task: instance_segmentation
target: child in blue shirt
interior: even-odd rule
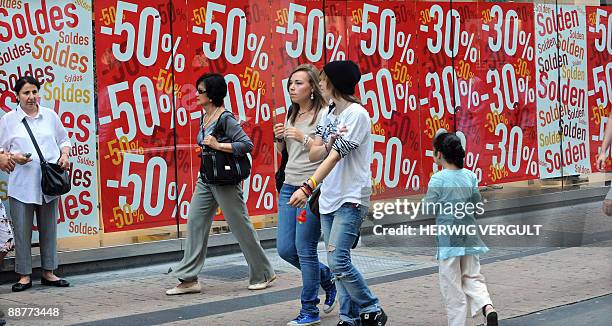
[[[428,212],[436,215],[436,224],[439,230],[447,230],[446,234],[439,234],[436,239],[437,243],[437,258],[439,262],[439,273],[440,287],[447,311],[449,326],[465,326],[469,306],[472,317],[476,316],[478,312],[482,311],[485,317],[487,326],[498,326],[497,313],[493,307],[485,282],[484,276],[480,272],[479,255],[488,251],[478,234],[474,214],[482,210],[481,198],[478,189],[478,183],[476,175],[471,171],[463,168],[465,153],[460,140],[455,134],[446,132],[438,135],[434,140],[434,161],[443,169],[432,176],[428,186],[427,194],[423,200]],[[449,236],[449,229],[461,230]]]

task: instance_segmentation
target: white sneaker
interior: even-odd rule
[[[166,291],[166,295],[177,295],[193,293],[200,293],[201,291],[201,285],[197,281],[194,285],[187,287],[179,287],[177,286],[173,288]]]
[[[249,290],[261,290],[266,289],[277,277],[275,273],[269,280],[268,280],[264,282],[254,284],[250,284],[248,287]]]

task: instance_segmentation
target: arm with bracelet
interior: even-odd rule
[[[364,115],[353,115],[346,118],[342,128],[336,134],[331,143],[329,151],[325,159],[310,178],[306,182],[312,189],[316,188],[316,184],[323,182],[340,161],[363,143],[367,133],[369,132],[370,121],[368,116]],[[295,207],[303,207],[307,202],[309,195],[305,195],[304,192],[298,189],[290,199],[289,204]],[[327,152],[325,145],[313,148],[313,150],[322,149]],[[318,126],[317,131],[317,138],[321,138],[319,132],[320,128]]]

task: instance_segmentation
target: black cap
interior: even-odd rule
[[[328,79],[337,90],[344,94],[354,95],[355,91],[355,87],[361,78],[361,73],[358,66],[353,61],[347,60],[349,61],[334,61],[327,64],[323,67],[323,69]]]

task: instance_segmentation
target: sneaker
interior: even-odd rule
[[[383,310],[381,309],[380,311],[373,313],[364,313],[360,314],[361,321],[361,325],[364,326],[383,326],[386,324],[387,320],[387,316]]]
[[[336,326],[354,326],[354,325],[349,323],[349,322],[342,320],[340,320],[337,324]]]
[[[287,326],[301,326],[312,325],[316,325],[320,324],[320,318],[317,314],[317,316],[313,316],[300,313],[295,319],[287,323]]]
[[[337,302],[337,291],[335,285],[328,291],[326,291],[326,295],[324,303],[324,313],[328,314],[332,312]]]
[[[249,290],[261,290],[266,289],[277,277],[275,273],[270,279],[260,283],[250,284],[248,287]]]
[[[193,293],[200,293],[201,291],[201,286],[199,282],[195,282],[192,286],[186,287],[181,287],[177,286],[173,288],[166,291],[166,295],[179,295]]]
[[[488,326],[498,326],[498,315],[496,311],[493,307],[492,305],[486,305],[486,306],[482,308],[483,312],[483,314],[485,317],[485,325]],[[488,310],[487,307],[491,307]]]

